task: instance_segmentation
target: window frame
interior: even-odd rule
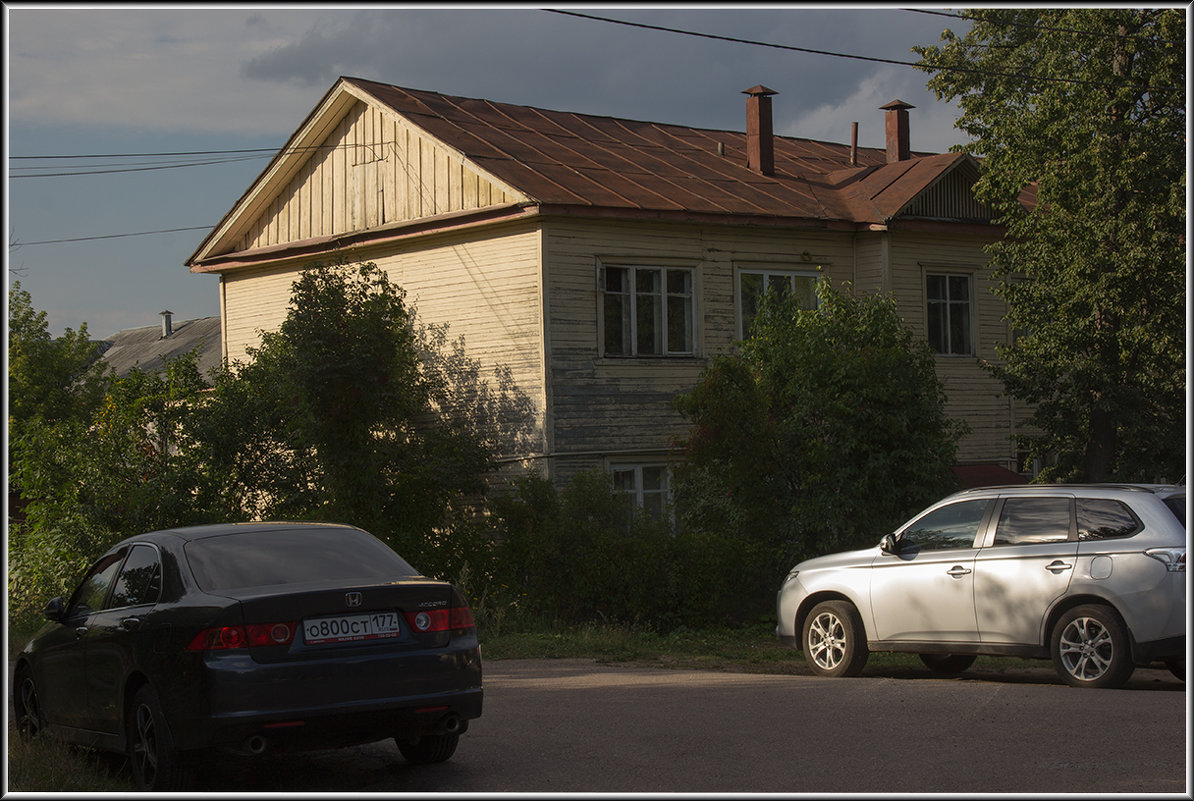
[[[744,305],[745,297],[742,280],[744,275],[762,275],[764,283],[764,295],[770,287],[771,278],[777,276],[790,278],[789,289],[794,288],[795,278],[813,278],[814,286],[823,279],[823,266],[799,268],[788,266],[753,264],[736,267],[734,280],[735,302],[735,314],[737,338],[741,340],[746,339],[748,333],[744,325]],[[816,299],[814,295],[814,308],[816,308]]]
[[[906,547],[910,553],[914,547],[918,552],[931,553],[946,551],[977,550],[983,545],[997,506],[994,498],[962,498],[941,505],[929,510],[915,518],[897,532],[896,541],[902,553]],[[974,534],[969,544],[937,548],[927,548],[921,543],[904,541],[909,531],[916,530],[922,521],[943,511],[965,505],[983,503],[982,513],[979,517]]]
[[[1050,494],[1048,495],[1014,495],[1001,497],[991,518],[988,532],[983,545],[984,550],[1010,548],[1029,546],[1056,546],[1062,543],[1077,544],[1076,513],[1075,496],[1063,494]],[[999,542],[1000,528],[1008,503],[1016,503],[1034,500],[1068,501],[1068,528],[1066,538],[1040,541]]]
[[[660,497],[659,508],[663,519],[671,519],[673,514],[672,505],[672,467],[665,459],[647,459],[642,461],[619,461],[609,463],[606,468],[611,475],[614,492],[620,495],[631,495],[635,512],[650,511],[644,502],[646,494]],[[644,488],[643,469],[660,469],[661,486],[660,490],[648,490]],[[634,489],[629,491],[618,488],[618,474],[628,474],[634,475]]]
[[[688,262],[681,264],[620,260],[607,262],[599,260],[597,269],[598,319],[597,345],[600,358],[619,359],[678,359],[699,357],[698,290],[699,271],[696,266]],[[639,352],[639,301],[647,298],[656,298],[657,313],[653,320],[657,328],[659,352]],[[687,327],[688,349],[674,350],[670,337],[671,299],[684,298],[684,307],[688,314]],[[608,349],[609,317],[606,311],[611,297],[622,297],[622,352],[613,352]],[[639,291],[638,271],[659,272],[659,291],[649,293]],[[614,293],[607,287],[611,270],[626,270],[625,289]],[[684,273],[687,278],[687,292],[675,292],[670,289],[669,276],[671,272]]]
[[[978,355],[975,279],[974,272],[966,269],[934,266],[925,266],[923,277],[925,339],[936,356],[955,358],[972,358]],[[958,353],[953,352],[953,334],[954,308],[962,302],[952,298],[949,281],[954,278],[965,278],[967,288],[965,324],[970,346],[966,352]],[[939,349],[934,342],[934,334],[931,324],[931,309],[938,304],[943,304],[946,312],[944,331],[946,339],[943,349]],[[931,278],[945,278],[946,295],[944,299],[931,299],[929,292],[929,282]]]

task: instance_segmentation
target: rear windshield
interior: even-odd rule
[[[396,580],[420,575],[417,571],[377,538],[358,530],[334,528],[297,528],[282,530],[235,532],[230,534],[191,541],[185,548],[188,561],[198,584],[205,592],[325,581],[368,582]]]
[[[1186,526],[1186,494],[1168,496],[1164,500],[1165,504],[1173,513],[1181,523],[1184,529]]]

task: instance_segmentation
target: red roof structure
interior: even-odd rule
[[[604,117],[444,95],[355,78],[343,78],[346,83],[402,115],[495,176],[534,198],[541,205],[673,216],[730,216],[814,221],[831,227],[887,224],[915,198],[959,168],[976,175],[975,160],[970,155],[910,153],[908,160],[889,162],[886,150],[773,135],[774,169],[769,175],[748,168],[746,133]],[[888,113],[904,113],[909,106],[896,101]],[[953,222],[989,222],[977,217]]]

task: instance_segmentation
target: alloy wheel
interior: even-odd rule
[[[41,728],[41,712],[35,683],[31,675],[25,675],[19,685],[19,691],[21,710],[18,720],[18,728],[21,735],[27,739],[37,735]]]
[[[827,671],[832,671],[840,665],[846,654],[845,627],[837,616],[827,611],[818,615],[810,625],[807,644],[813,659],[819,667]]]
[[[1060,659],[1066,671],[1075,678],[1085,682],[1095,681],[1108,672],[1115,656],[1114,644],[1112,634],[1101,621],[1091,617],[1078,617],[1068,623],[1061,633],[1058,644]]]
[[[134,773],[141,778],[141,783],[147,787],[153,786],[156,777],[158,760],[157,736],[153,712],[149,706],[143,703],[136,706],[134,725],[134,740],[132,744],[131,755],[134,765]]]

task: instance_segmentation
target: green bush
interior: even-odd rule
[[[598,471],[579,474],[558,492],[548,480],[535,476],[522,479],[513,494],[495,501],[495,577],[507,602],[532,619],[550,618],[564,625],[600,621],[646,626],[663,632],[679,626],[701,627],[728,619],[756,615],[759,609],[745,605],[741,578],[748,573],[750,553],[740,542],[700,532],[679,529],[669,520],[659,520],[629,506],[624,498],[614,491],[609,473]]]

